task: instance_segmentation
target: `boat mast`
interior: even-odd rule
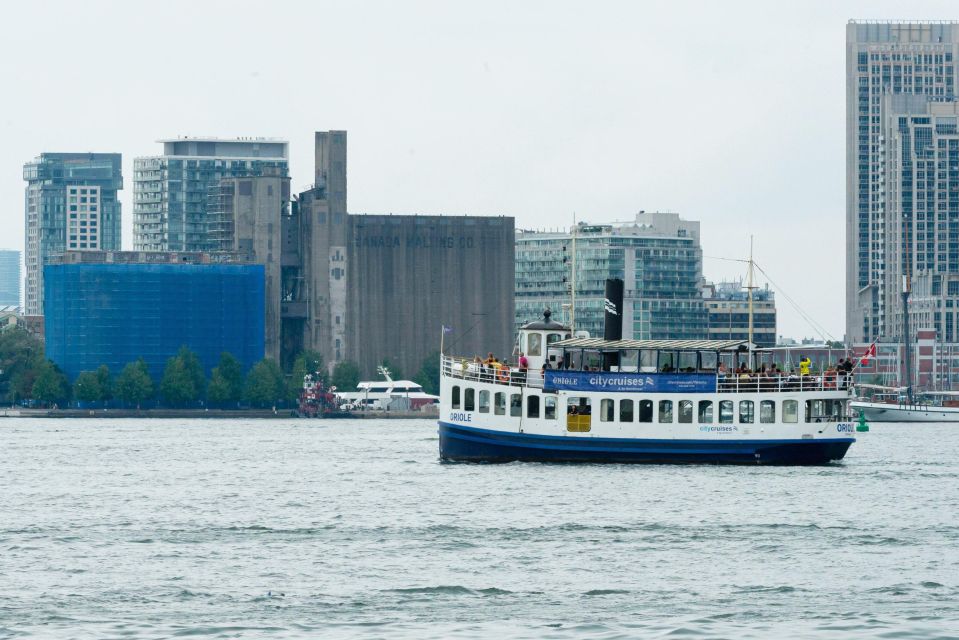
[[[572,335],[575,337],[575,323],[576,313],[575,309],[576,295],[576,273],[577,269],[576,252],[576,217],[574,212],[573,217],[572,250],[571,263],[571,290],[570,327]]]
[[[908,275],[902,275],[902,282],[903,320],[903,339],[905,363],[904,361],[905,384],[908,402],[912,405],[912,380],[910,350],[910,341],[909,318],[908,300],[910,292],[910,279]]]
[[[754,330],[753,307],[754,272],[753,251],[753,237],[751,234],[750,239],[750,249],[747,276],[748,304],[748,356],[750,368],[755,368],[753,360],[753,334]]]

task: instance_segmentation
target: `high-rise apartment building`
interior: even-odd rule
[[[749,340],[750,311],[749,291],[740,280],[735,282],[706,283],[703,288],[703,295],[708,314],[708,340]],[[752,299],[752,343],[761,348],[770,348],[776,346],[777,338],[777,321],[774,292],[767,288],[754,288]]]
[[[605,284],[607,277],[624,279],[623,339],[705,339],[707,335],[707,314],[701,294],[702,258],[698,222],[683,220],[677,214],[641,211],[632,222],[595,224],[579,223],[572,232],[517,231],[515,254],[515,326],[520,326],[541,316],[544,308],[551,308],[556,318],[568,323],[575,319],[575,330],[587,330],[594,337],[603,335]],[[573,281],[575,285],[575,315],[571,306]]]
[[[869,343],[879,339],[901,339],[901,275],[909,275],[921,287],[927,278],[929,296],[959,272],[959,208],[954,204],[959,167],[949,157],[956,117],[953,106],[959,74],[959,22],[887,22],[849,21],[846,40],[847,88],[847,191],[846,340]]]
[[[121,242],[121,205],[117,197],[118,190],[122,189],[121,153],[44,153],[24,166],[24,179],[27,183],[25,201],[25,263],[26,279],[23,314],[36,317],[43,313],[43,267],[50,257],[68,250],[119,250]]]
[[[220,139],[216,138],[178,138],[160,141],[163,145],[163,155],[134,159],[134,249],[146,251],[181,251],[185,252],[208,251],[216,249],[215,227],[216,219],[210,214],[211,200],[218,197],[217,187],[221,179],[267,175],[288,177],[288,142],[280,140],[263,138]]]
[[[20,266],[21,252],[16,250],[0,250],[0,307],[20,307],[21,285],[21,271]]]

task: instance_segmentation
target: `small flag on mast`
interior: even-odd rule
[[[453,328],[445,325],[443,325],[442,328],[443,333],[446,334],[453,332]]]
[[[876,357],[877,354],[876,343],[872,343],[867,349],[863,355],[861,359],[861,365],[867,365],[870,357]]]

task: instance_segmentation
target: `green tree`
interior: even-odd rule
[[[100,388],[101,400],[106,401],[111,400],[113,396],[113,383],[109,369],[107,365],[100,365],[95,372]]]
[[[355,391],[360,379],[360,373],[358,365],[351,361],[341,361],[334,366],[331,381],[331,385],[336,387],[339,392]]]
[[[207,399],[209,404],[216,406],[221,406],[230,404],[231,388],[225,377],[221,373],[219,367],[215,367],[212,372],[210,383],[207,389]]]
[[[305,350],[300,353],[295,360],[292,369],[290,378],[287,385],[287,397],[292,400],[297,399],[302,389],[305,375],[319,373],[319,381],[326,385],[329,383],[323,356],[318,352],[310,350]]]
[[[423,362],[419,371],[413,379],[417,383],[422,386],[425,392],[430,394],[439,395],[440,375],[440,355],[438,351],[429,355]]]
[[[15,403],[20,399],[32,396],[32,391],[40,366],[44,360],[43,355],[44,351],[41,343],[23,328],[14,327],[0,333],[0,381],[0,394],[5,402]]]
[[[142,358],[134,362],[128,363],[117,378],[114,387],[114,392],[117,398],[128,405],[135,405],[138,409],[142,402],[153,395],[153,383],[146,364]]]
[[[100,379],[96,371],[81,371],[74,384],[74,397],[78,400],[86,402],[95,402],[103,399],[103,394]]]
[[[168,359],[160,387],[161,394],[167,404],[174,406],[182,406],[195,403],[204,396],[206,389],[206,381],[201,364],[195,353],[185,346],[181,346],[176,356]]]
[[[227,352],[222,352],[218,366],[221,375],[230,386],[230,401],[235,402],[240,401],[242,397],[244,380],[243,373],[243,367],[239,360],[231,354]]]
[[[197,393],[197,399],[203,398],[205,394],[207,382],[203,367],[197,355],[185,345],[180,348],[176,357],[181,361],[185,372],[190,378]]]
[[[40,366],[32,390],[32,397],[44,404],[61,404],[69,398],[69,382],[61,370],[52,361],[46,360]]]
[[[236,358],[227,352],[222,352],[218,366],[212,370],[210,383],[207,389],[207,396],[210,403],[217,405],[235,404],[242,398],[243,386],[242,365]]]
[[[249,404],[256,407],[266,407],[273,406],[283,398],[285,390],[283,375],[277,363],[269,359],[264,359],[252,367],[246,378],[244,397]]]
[[[173,406],[181,406],[197,401],[200,396],[192,377],[187,370],[183,361],[178,356],[168,359],[160,385],[160,392],[166,404]]]

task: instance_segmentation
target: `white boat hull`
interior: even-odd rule
[[[858,415],[861,411],[868,422],[959,422],[959,407],[943,407],[923,405],[892,404],[854,401],[849,404],[853,414]]]

